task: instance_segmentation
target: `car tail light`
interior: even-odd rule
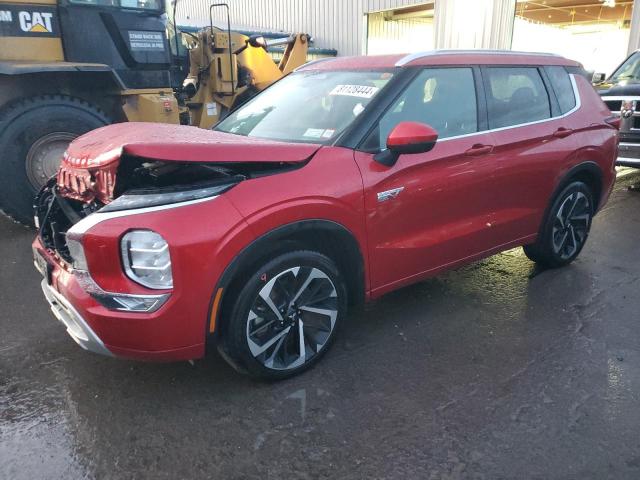
[[[121,254],[124,268],[127,276],[137,283],[152,289],[168,289],[173,287],[172,271],[169,246],[162,236],[155,232],[148,230],[134,230],[125,234],[121,241]]]

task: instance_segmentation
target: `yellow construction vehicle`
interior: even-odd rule
[[[307,34],[296,34],[277,41],[232,32],[228,21],[227,29],[219,29],[213,25],[198,31],[181,33],[174,27],[167,28],[164,0],[0,0],[0,208],[15,219],[25,223],[32,222],[32,200],[35,193],[56,171],[64,150],[72,139],[90,130],[115,122],[136,121],[189,124],[208,129],[230,110],[306,61],[309,39]],[[275,64],[267,49],[270,43],[285,46],[280,64]],[[186,44],[189,59],[188,73],[178,66],[180,44]],[[173,43],[178,46],[172,54]]]

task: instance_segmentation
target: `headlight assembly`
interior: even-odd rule
[[[131,190],[123,194],[102,208],[101,207],[100,212],[110,212],[151,207],[191,201],[214,197],[228,190],[239,182],[235,182],[222,184],[213,186],[203,186],[196,188],[182,189],[184,188],[167,188]]]
[[[121,240],[121,253],[124,269],[128,277],[141,285],[154,289],[169,289],[173,287],[172,271],[169,245],[158,233],[148,230],[134,230],[125,234]]]

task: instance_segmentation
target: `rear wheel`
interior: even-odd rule
[[[554,268],[569,264],[576,258],[586,243],[593,215],[593,194],[589,187],[581,181],[575,181],[566,186],[555,198],[536,243],[524,247],[525,254],[532,260],[544,266]]]
[[[79,135],[110,123],[107,117],[100,111],[81,100],[65,96],[52,95],[32,98],[20,101],[9,107],[0,114],[0,163],[3,173],[0,177],[0,208],[14,219],[26,224],[32,224],[33,220],[32,205],[34,196],[50,177],[55,175],[63,154],[70,142]]]
[[[346,314],[347,304],[345,284],[334,263],[324,255],[309,251],[298,251],[279,256],[254,272],[241,290],[232,308],[222,341],[225,355],[253,376],[268,379],[281,379],[289,377],[308,369],[319,360],[332,343],[337,326]]]

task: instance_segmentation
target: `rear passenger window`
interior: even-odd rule
[[[405,121],[419,122],[432,126],[438,133],[439,139],[476,132],[478,128],[477,121],[477,107],[475,85],[472,68],[426,68],[417,76],[380,120],[379,125],[366,140],[363,146],[368,151],[372,151],[386,148],[386,139],[391,130],[399,123]]]
[[[562,115],[566,113],[575,107],[576,101],[572,83],[568,73],[563,66],[550,66],[549,67],[545,67],[545,69],[557,98]]]
[[[487,92],[487,97],[490,129],[511,126],[550,118],[551,114],[549,97],[542,79],[537,68],[529,67],[512,68],[508,67],[491,67],[486,69],[488,87]]]

